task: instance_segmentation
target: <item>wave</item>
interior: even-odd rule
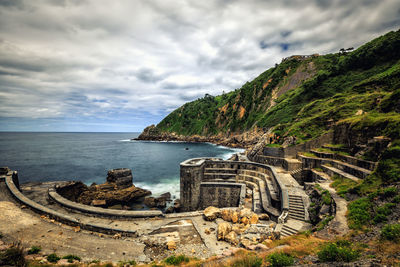
[[[153,193],[152,194],[153,197],[157,197],[164,193],[170,192],[172,197],[172,199],[176,199],[180,198],[180,180],[178,179],[180,178],[176,179],[165,182],[153,184],[149,184],[141,182],[135,183],[134,182],[135,186],[145,189],[149,190]]]
[[[125,139],[121,140],[118,140],[118,142],[130,142],[133,140],[129,139]]]

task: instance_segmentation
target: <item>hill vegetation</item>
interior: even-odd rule
[[[241,88],[231,92],[217,96],[208,95],[195,101],[185,104],[171,113],[155,127],[159,132],[174,133],[187,136],[191,135],[210,136],[221,134],[226,135],[245,132],[255,128],[266,130],[272,128],[275,133],[281,137],[295,136],[298,143],[314,138],[330,130],[331,126],[336,123],[350,123],[355,127],[360,127],[375,125],[387,136],[395,139],[399,138],[400,74],[400,31],[388,33],[364,45],[352,52],[342,51],[338,53],[323,55],[301,56],[293,56],[285,59],[280,63],[264,72],[250,82],[246,82]],[[360,109],[362,114],[356,114]]]

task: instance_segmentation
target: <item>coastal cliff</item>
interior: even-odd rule
[[[362,130],[366,127],[379,129],[376,135],[384,135],[397,140],[398,134],[395,126],[400,119],[398,111],[398,100],[400,84],[400,30],[377,38],[353,51],[343,49],[338,53],[324,55],[294,56],[283,59],[281,63],[267,70],[250,82],[246,82],[241,88],[218,96],[206,95],[202,98],[185,104],[168,115],[158,124],[147,127],[137,139],[142,140],[208,142],[234,147],[252,147],[263,136],[268,133],[267,143],[285,146],[302,143],[320,136],[338,126],[346,124],[348,128]]]
[[[239,148],[249,148],[256,144],[259,140],[259,138],[263,135],[263,131],[254,130],[239,134],[228,136],[222,134],[216,135],[206,136],[196,135],[188,135],[177,134],[174,132],[163,132],[158,129],[154,124],[150,126],[146,127],[136,140],[159,141],[173,141],[196,142],[209,142],[214,144],[232,147]]]

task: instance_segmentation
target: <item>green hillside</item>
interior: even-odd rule
[[[379,124],[384,134],[395,139],[399,138],[400,120],[399,110],[400,82],[400,31],[390,32],[362,46],[354,51],[323,55],[301,56],[294,56],[290,57],[256,77],[253,81],[245,83],[241,88],[226,94],[215,96],[207,95],[203,98],[185,104],[171,113],[156,126],[158,131],[174,133],[182,135],[194,135],[211,136],[219,134],[240,133],[247,131],[255,127],[266,129],[273,127],[275,133],[283,137],[288,136],[297,136],[297,142],[302,142],[318,136],[327,131],[332,124],[345,120],[356,125]],[[360,109],[364,115],[355,116]]]

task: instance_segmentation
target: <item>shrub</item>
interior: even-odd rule
[[[39,246],[33,246],[26,252],[30,255],[33,254],[37,254],[41,251],[41,247]]]
[[[262,266],[262,259],[258,257],[255,255],[247,255],[242,258],[240,258],[234,261],[231,266],[236,267],[258,267]]]
[[[267,258],[268,262],[271,264],[270,266],[274,267],[289,266],[294,264],[294,260],[293,257],[285,253],[272,253],[274,254],[270,254]]]
[[[189,262],[189,258],[184,255],[181,255],[177,256],[173,255],[169,257],[164,260],[165,263],[171,265],[178,265],[182,263],[183,262]]]
[[[20,266],[22,267],[27,266],[24,255],[24,251],[20,243],[16,243],[11,247],[7,249],[4,251],[0,252],[0,264],[1,266],[5,265],[14,266]]]
[[[387,203],[377,209],[376,212],[376,214],[374,218],[374,223],[378,223],[383,222],[387,220],[387,216],[391,214],[392,212],[391,208],[392,209],[397,204],[391,203]]]
[[[319,231],[325,228],[326,224],[327,226],[329,222],[333,219],[334,219],[334,216],[328,216],[318,223],[316,230]]]
[[[396,196],[397,192],[397,188],[395,187],[387,187],[389,188],[385,188],[383,191],[383,193],[382,193],[385,198],[387,198],[391,197]]]
[[[348,216],[349,220],[349,227],[353,229],[360,229],[369,224],[371,217],[372,203],[370,199],[365,197],[356,200],[348,204],[348,208],[349,212]]]
[[[335,243],[330,243],[324,246],[318,253],[318,257],[321,262],[328,262],[339,261],[350,262],[356,260],[359,256],[359,252],[351,248],[351,243],[347,241],[339,241]]]
[[[57,263],[60,259],[61,258],[54,253],[51,254],[47,256],[47,260],[52,263]]]
[[[400,195],[398,195],[394,197],[392,201],[392,203],[400,203]]]
[[[383,227],[381,231],[381,237],[382,239],[396,242],[400,242],[400,224],[388,224]]]
[[[128,261],[123,261],[119,262],[119,266],[124,266],[128,264],[128,265],[132,266],[136,266],[137,264],[135,260],[130,260]]]
[[[61,258],[63,259],[67,259],[69,263],[72,263],[74,260],[81,261],[81,258],[80,257],[75,255],[70,254],[68,255],[67,255]]]

